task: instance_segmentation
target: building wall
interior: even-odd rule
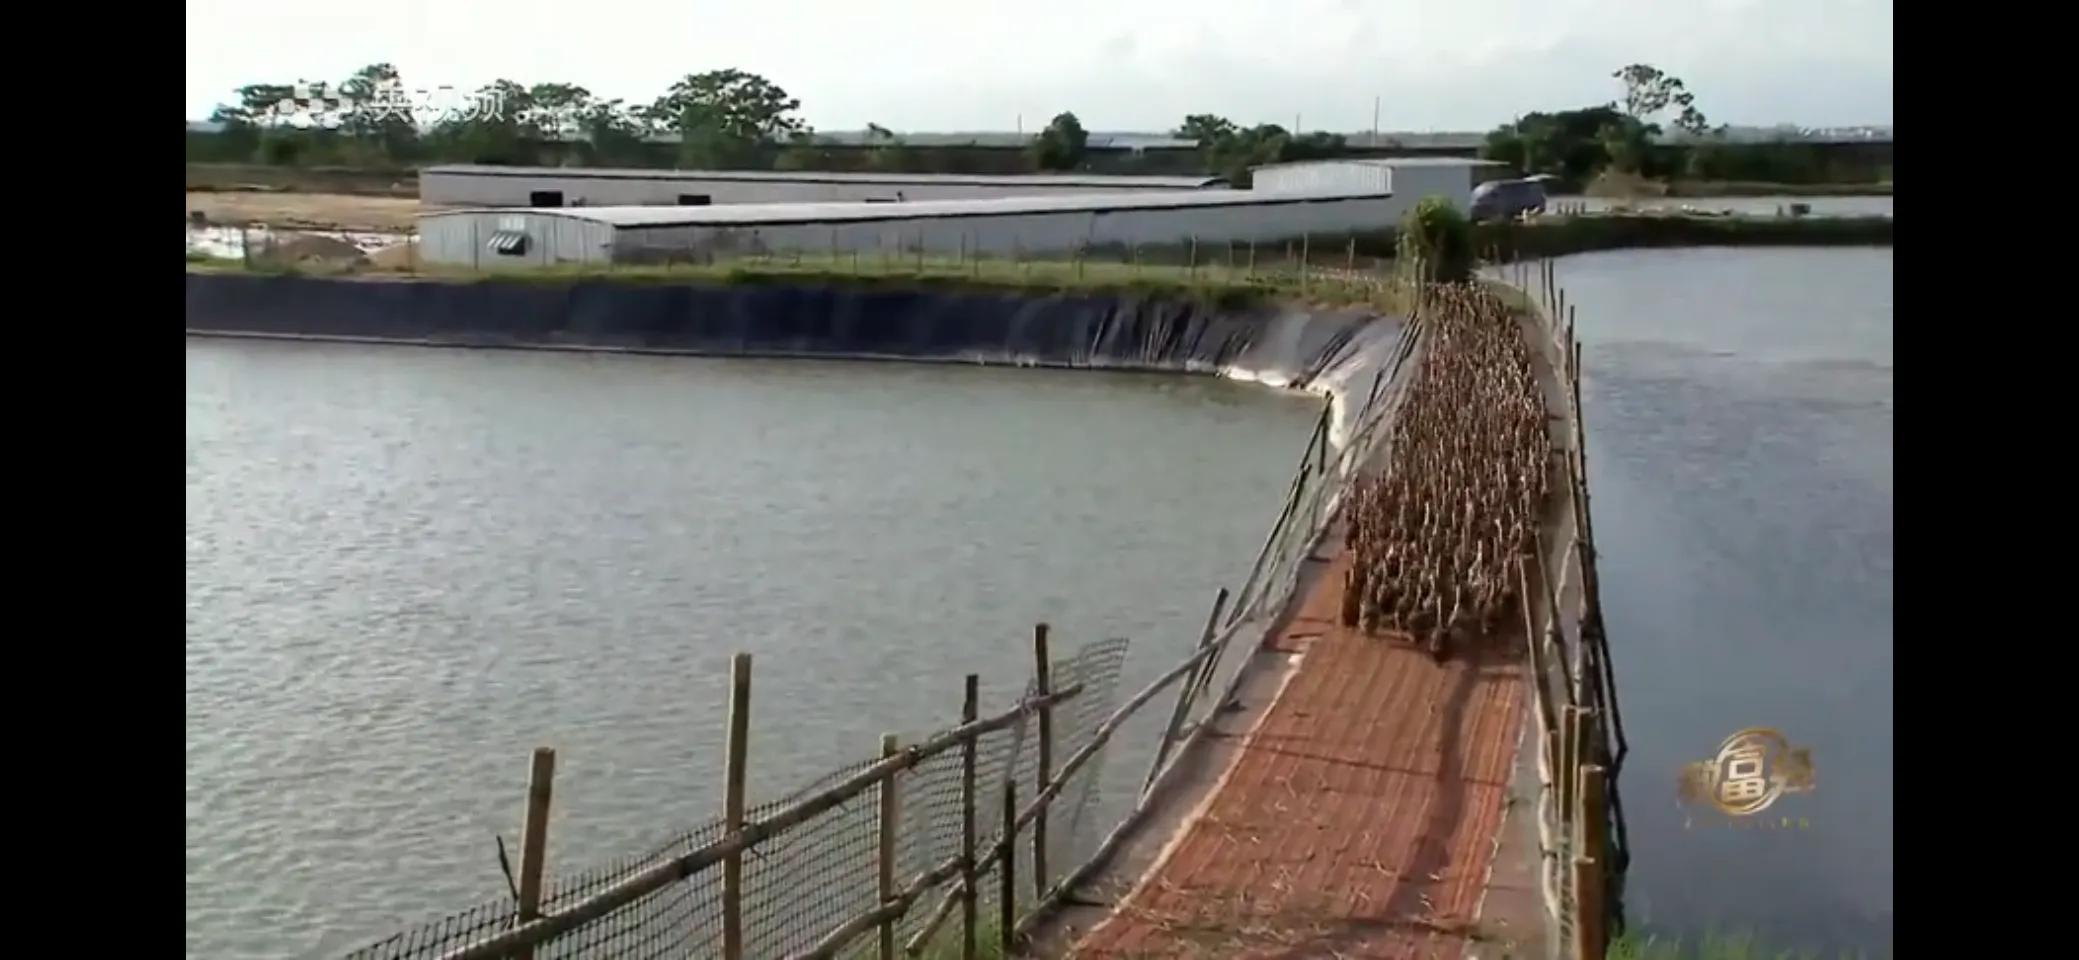
[[[424,217],[419,220],[420,258],[427,263],[476,266],[487,268],[499,266],[538,266],[565,263],[611,263],[615,228],[608,224],[568,217],[523,212],[495,213]],[[492,252],[487,246],[496,232],[515,228],[528,234],[527,248],[522,256],[507,256]]]
[[[1471,167],[1452,165],[1421,165],[1393,168],[1394,193],[1408,208],[1430,196],[1444,196],[1462,211],[1469,208],[1473,183]]]
[[[1268,166],[1252,171],[1252,189],[1268,193],[1310,193],[1361,190],[1391,191],[1393,198],[1389,206],[1391,222],[1397,223],[1403,214],[1426,196],[1438,195],[1447,197],[1463,211],[1469,208],[1475,171],[1481,168],[1468,164],[1422,164],[1394,165],[1325,161]]]
[[[422,204],[457,207],[528,207],[532,191],[561,191],[566,206],[677,206],[680,194],[707,195],[711,204],[896,201],[938,199],[969,199],[1028,195],[1093,194],[1180,189],[1175,186],[1150,187],[1127,184],[1065,187],[1027,184],[962,184],[843,182],[559,176],[491,176],[427,171],[420,174],[419,187]]]
[[[896,251],[951,257],[963,251],[1008,256],[1017,254],[1060,255],[1088,248],[1109,259],[1128,247],[1197,244],[1207,260],[1228,243],[1298,240],[1306,236],[1378,230],[1397,222],[1398,197],[1383,196],[1302,203],[1275,203],[1118,210],[752,225],[615,226],[565,215],[534,212],[452,213],[421,218],[421,255],[425,262],[483,266],[533,264],[661,261],[757,252],[856,253],[867,255]],[[485,248],[493,234],[507,228],[525,229],[530,239],[525,257],[499,257]]]
[[[1018,254],[1062,255],[1081,249],[1117,251],[1137,246],[1198,244],[1210,259],[1211,248],[1231,242],[1296,240],[1310,233],[1323,234],[1379,229],[1392,223],[1394,197],[1309,203],[1045,213],[779,225],[685,226],[622,228],[615,241],[615,258],[630,261],[736,252],[917,252],[950,257],[964,251],[1008,256]]]
[[[1380,165],[1357,163],[1309,162],[1265,167],[1252,171],[1251,190],[1279,193],[1367,190],[1383,193],[1394,191],[1393,170]]]

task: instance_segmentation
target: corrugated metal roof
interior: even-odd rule
[[[1289,204],[1389,197],[1389,193],[1350,191],[1290,194],[1243,191],[1176,191],[1144,194],[1033,196],[878,203],[855,202],[603,207],[553,208],[483,208],[427,212],[420,219],[461,216],[533,214],[564,217],[630,228],[670,226],[746,226],[858,221],[896,220],[1152,209],[1172,209]]]
[[[1063,188],[1089,187],[1170,190],[1216,186],[1227,182],[1220,177],[1116,176],[1085,174],[981,175],[809,171],[644,169],[624,168],[500,166],[455,164],[425,167],[420,176],[435,175],[502,177],[552,177],[570,179],[633,179],[644,180],[833,183],[1058,187]]]

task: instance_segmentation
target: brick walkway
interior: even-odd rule
[[[1295,676],[1245,741],[1233,767],[1203,812],[1126,902],[1075,946],[1072,956],[1084,958],[1183,957],[1319,958],[1465,957],[1498,837],[1527,697],[1522,670],[1511,656],[1469,653],[1437,665],[1426,652],[1401,641],[1358,638],[1336,624],[1347,551],[1318,578],[1276,646],[1304,654]],[[1522,639],[1512,631],[1494,644],[1512,650]]]

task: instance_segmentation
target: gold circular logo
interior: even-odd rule
[[[1714,757],[1715,777],[1710,799],[1721,811],[1734,816],[1749,816],[1765,810],[1783,794],[1785,785],[1782,769],[1790,753],[1789,742],[1778,730],[1757,727],[1738,731],[1725,740]]]

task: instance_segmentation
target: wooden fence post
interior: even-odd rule
[[[518,921],[522,925],[539,918],[546,859],[547,824],[551,806],[555,755],[553,749],[539,746],[533,751],[529,775],[527,803],[523,824],[521,855],[517,887],[518,903]],[[535,949],[530,945],[518,951],[519,960],[531,960]]]
[[[1035,897],[1044,897],[1049,879],[1047,848],[1051,803],[1043,805],[1033,822],[1033,873]],[[1035,796],[1041,795],[1052,780],[1052,749],[1053,743],[1052,704],[1039,708],[1037,723],[1038,734]],[[1052,692],[1051,662],[1049,643],[1049,625],[1039,622],[1034,629],[1035,687],[1037,696],[1044,697]]]
[[[742,831],[745,811],[746,759],[751,687],[751,653],[741,652],[734,655],[731,665],[731,686],[725,766],[724,836],[733,836]],[[725,960],[744,960],[744,946],[742,924],[743,858],[740,850],[724,859],[722,900],[723,912],[723,952]]]
[[[1595,857],[1575,857],[1572,863],[1572,884],[1575,889],[1575,908],[1573,953],[1580,960],[1604,960],[1607,953],[1605,901],[1602,879],[1602,864]]]
[[[879,802],[878,905],[885,906],[899,895],[896,882],[900,812],[900,791],[896,774],[892,774],[880,783]],[[892,917],[882,921],[879,927],[879,960],[896,960],[896,918]],[[898,753],[898,737],[888,732],[880,737],[880,755],[884,760]]]
[[[999,888],[999,956],[1008,960],[1013,954],[1013,936],[1016,926],[1016,896],[1015,867],[1016,855],[1017,785],[1014,778],[1007,777],[1004,782],[1001,815],[1001,828],[1004,841]]]
[[[977,736],[969,735],[962,743],[961,800],[963,825],[961,855],[961,891],[963,928],[961,950],[962,960],[975,960],[977,953],[977,897],[975,868]],[[968,674],[965,678],[964,696],[961,718],[962,726],[974,722],[978,715],[978,674]]]

